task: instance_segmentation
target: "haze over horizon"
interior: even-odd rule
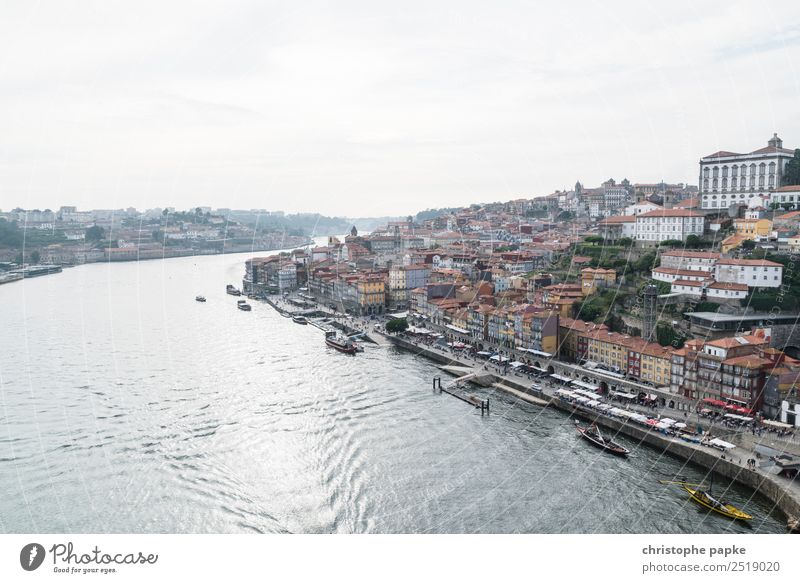
[[[775,131],[789,148],[800,147],[800,74],[800,3],[676,2],[664,7],[624,1],[577,8],[553,2],[546,10],[523,3],[406,3],[387,7],[358,2],[267,3],[244,0],[208,5],[174,2],[64,4],[46,0],[38,3],[4,2],[0,38],[0,208],[45,208],[194,207],[256,208],[355,217],[414,214],[423,209],[544,195],[580,182],[593,187],[609,177],[642,182],[697,182],[697,159],[718,150],[749,151],[763,147]]]

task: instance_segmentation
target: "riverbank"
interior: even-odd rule
[[[745,486],[767,498],[785,516],[787,528],[793,528],[800,514],[800,484],[797,478],[789,479],[767,473],[760,469],[749,469],[742,462],[752,454],[748,452],[743,456],[738,456],[739,463],[731,456],[703,446],[672,438],[651,429],[636,425],[557,398],[551,389],[543,385],[534,386],[511,377],[492,373],[496,380],[494,387],[527,402],[556,408],[572,416],[578,416],[602,426],[616,434],[622,434],[652,448],[661,455],[666,454]],[[455,364],[485,373],[484,369],[469,361],[450,354],[443,354],[399,337],[385,335],[394,345],[446,365]],[[502,385],[513,389],[508,391]],[[524,398],[529,394],[533,399]],[[514,391],[522,393],[517,396]]]

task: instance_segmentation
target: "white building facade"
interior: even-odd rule
[[[781,201],[775,199],[774,190],[781,186],[786,164],[794,155],[794,151],[783,147],[783,141],[775,133],[768,143],[766,147],[745,154],[726,151],[720,151],[700,159],[699,180],[700,208],[704,210],[727,209],[732,205],[748,205],[752,199],[758,197],[768,204]],[[796,200],[783,202],[793,204],[795,209],[800,201],[800,196],[792,197]]]
[[[636,241],[645,246],[652,245],[667,240],[682,240],[691,235],[702,236],[704,229],[704,217],[697,213],[684,209],[661,209],[641,214],[636,217]]]
[[[714,279],[719,282],[723,282],[743,284],[753,288],[780,287],[782,282],[783,265],[772,261],[764,260],[721,259],[715,264]]]

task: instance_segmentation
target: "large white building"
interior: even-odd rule
[[[667,240],[682,240],[691,235],[702,236],[704,229],[704,216],[689,210],[673,208],[674,209],[661,209],[640,214],[636,216],[636,240],[646,247]]]
[[[744,284],[752,288],[771,287],[780,287],[782,280],[783,264],[765,260],[741,259],[719,259],[716,264],[714,270],[714,279],[719,282],[726,282]]]
[[[738,153],[727,151],[719,151],[700,159],[699,187],[700,197],[700,208],[704,210],[727,209],[732,205],[748,205],[752,199],[758,197],[766,205],[777,201],[773,191],[781,185],[786,163],[794,156],[794,150],[783,147],[782,141],[775,133],[766,146],[749,153]],[[800,200],[800,195],[796,200],[790,201],[795,207]]]

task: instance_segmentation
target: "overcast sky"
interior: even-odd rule
[[[644,182],[696,182],[698,158],[720,149],[746,152],[762,146],[777,131],[788,147],[800,147],[800,2],[597,2],[580,5],[563,2],[326,2],[306,1],[142,2],[3,1],[0,5],[0,209],[56,207],[69,204],[85,208],[225,206],[360,216],[412,213],[423,209],[546,194],[580,181],[592,187],[610,176]]]

